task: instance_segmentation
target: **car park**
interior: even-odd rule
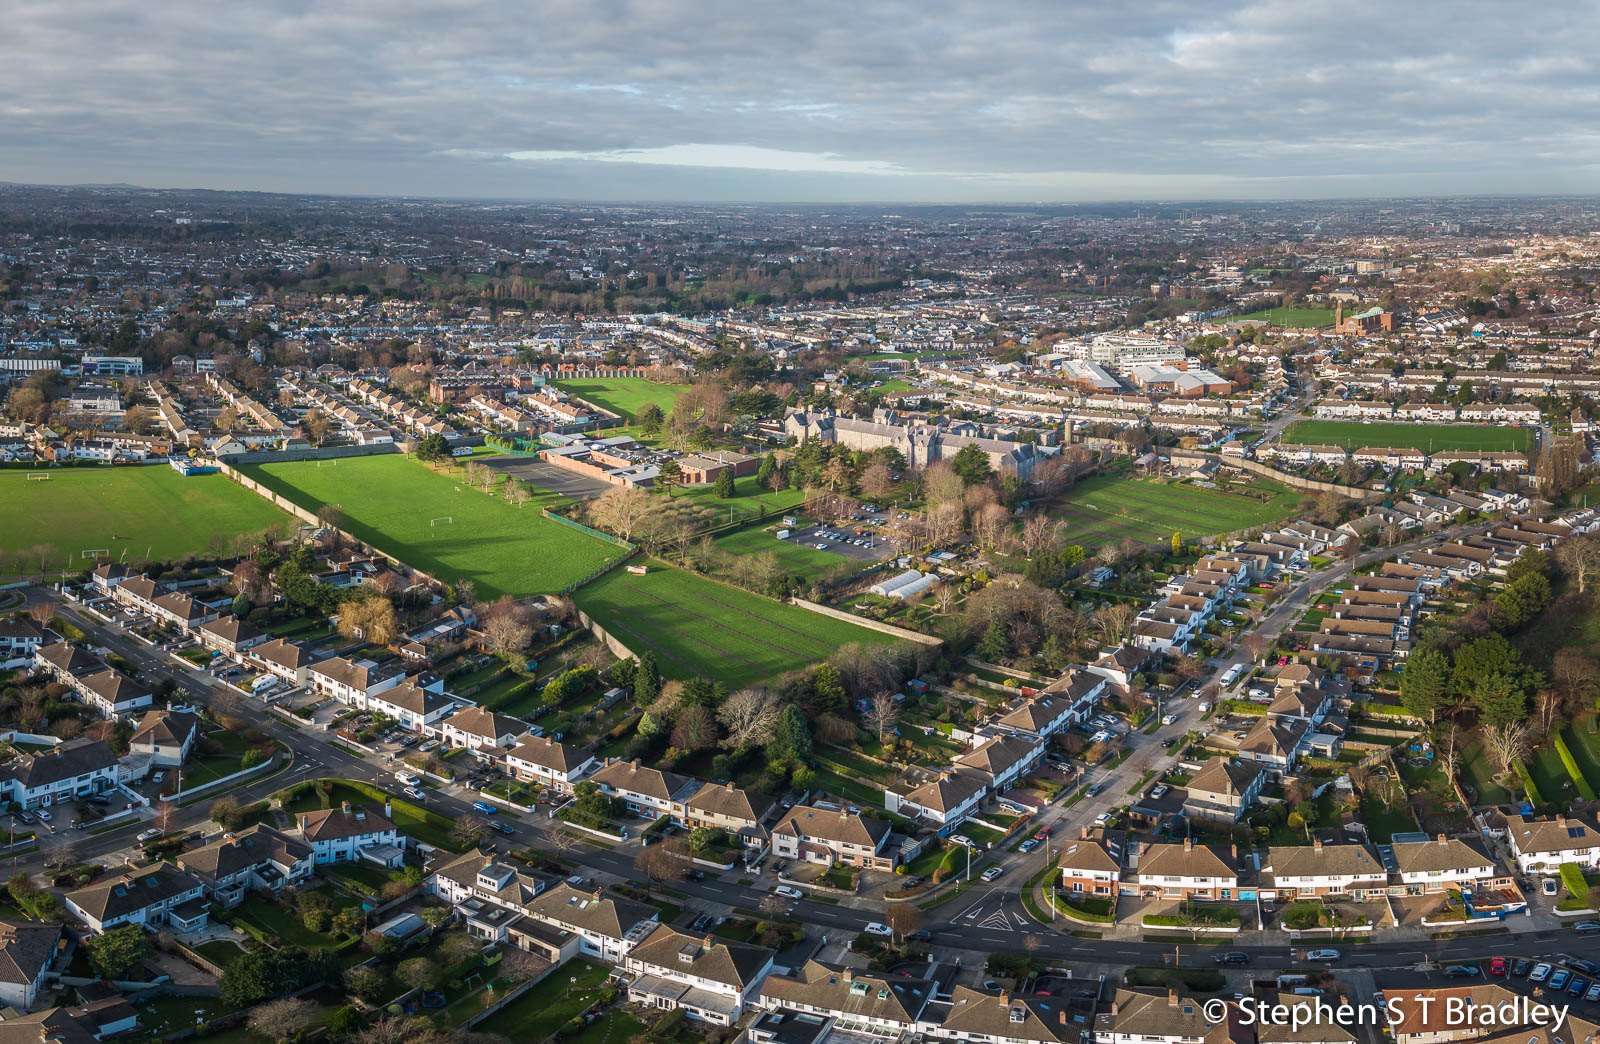
[[[864,928],[864,932],[871,935],[885,937],[892,936],[893,932],[888,926],[879,922],[868,922]]]
[[[987,882],[991,882],[998,878],[1005,872],[1003,867],[997,866],[993,866],[985,870],[981,876],[983,881]]]
[[[803,898],[803,894],[799,889],[786,885],[778,885],[773,890],[774,894],[788,898],[795,899],[799,899]]]

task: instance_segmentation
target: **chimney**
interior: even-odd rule
[[[1231,858],[1235,861],[1237,861],[1238,855],[1238,848],[1237,844],[1230,845]]]
[[[1118,1016],[1120,1007],[1119,1002],[1113,1001],[1110,1006],[1110,1014],[1113,1016]]]
[[[1067,1024],[1067,1012],[1061,1009],[1058,1013],[1058,1021],[1061,1026],[1065,1027]]]
[[[999,994],[998,999],[999,1003],[1003,1006],[1009,1007],[1011,1001],[1011,997],[1009,991],[1002,989]]]
[[[853,969],[846,967],[843,973],[843,981],[847,984],[853,982]]]
[[[1563,813],[1557,812],[1554,818],[1555,824],[1559,827],[1565,827],[1566,821]]]
[[[300,818],[300,827],[303,831],[308,826],[308,816],[305,814],[301,814]]]
[[[1192,837],[1186,837],[1184,840],[1184,850],[1187,852],[1193,850],[1194,842]]]
[[[1178,991],[1174,988],[1169,988],[1167,995],[1167,1003],[1169,1007],[1174,1008],[1179,1007],[1179,996]]]
[[[341,804],[341,812],[348,814],[351,810],[351,804],[347,801],[343,801]]]
[[[1088,826],[1080,826],[1080,839],[1087,840],[1090,836],[1090,832]]]

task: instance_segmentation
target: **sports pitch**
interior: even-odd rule
[[[298,505],[314,511],[326,504],[339,504],[349,521],[347,527],[355,536],[412,566],[449,582],[471,578],[481,599],[507,594],[517,597],[559,591],[622,553],[621,548],[541,516],[539,507],[568,502],[554,493],[540,492],[522,507],[511,506],[498,492],[492,495],[467,485],[462,468],[446,473],[399,454],[339,459],[337,463],[310,461],[257,464],[239,469]]]
[[[1065,539],[1089,550],[1130,537],[1139,542],[1158,543],[1169,541],[1174,531],[1180,532],[1185,540],[1278,522],[1291,514],[1305,495],[1261,479],[1253,479],[1246,492],[1265,495],[1263,500],[1169,480],[1113,475],[1089,477],[1066,493],[1064,503],[1049,512],[1066,523]]]
[[[637,654],[652,650],[664,676],[682,679],[701,674],[723,681],[730,689],[774,681],[779,675],[823,661],[845,644],[898,644],[898,638],[707,580],[651,559],[643,577],[618,568],[575,592],[577,605]]]
[[[571,394],[617,413],[630,423],[638,411],[648,404],[655,403],[665,413],[671,412],[679,395],[688,389],[689,385],[667,385],[636,377],[618,377],[563,380],[555,380],[555,385]]]
[[[1436,450],[1499,451],[1527,451],[1532,435],[1528,428],[1500,425],[1379,423],[1307,420],[1295,422],[1284,431],[1280,441],[1287,444],[1337,445],[1350,449],[1373,447],[1411,448],[1429,452]]]
[[[165,465],[50,469],[48,481],[29,480],[25,471],[0,471],[0,548],[13,552],[48,543],[75,567],[89,565],[82,551],[104,549],[112,559],[164,561],[204,550],[215,534],[231,537],[289,521],[289,517],[270,503],[219,474],[184,477]]]
[[[1317,308],[1274,308],[1233,316],[1225,317],[1224,321],[1252,320],[1259,321],[1263,320],[1281,328],[1314,328],[1329,327],[1333,325],[1335,316],[1333,310]]]

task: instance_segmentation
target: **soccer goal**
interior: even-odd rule
[[[48,473],[44,472],[32,472],[25,474],[28,481],[45,481],[50,480],[52,476]]]
[[[97,549],[82,549],[79,556],[83,559],[91,559],[109,555],[109,548],[101,548]]]
[[[430,529],[441,523],[453,525],[453,516],[441,516],[441,517],[430,519]]]
[[[319,458],[316,463],[318,468],[322,467],[325,464],[329,466],[337,466],[339,462],[337,458],[324,460]]]

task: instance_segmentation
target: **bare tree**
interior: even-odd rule
[[[1527,722],[1519,720],[1500,725],[1486,726],[1481,730],[1485,748],[1500,766],[1501,774],[1510,773],[1513,765],[1528,755],[1530,747],[1529,743],[1530,729]]]
[[[1130,604],[1118,602],[1096,609],[1093,614],[1093,626],[1097,637],[1104,646],[1119,645],[1128,634],[1137,615],[1137,610]]]
[[[1565,699],[1576,701],[1592,688],[1596,674],[1600,669],[1600,661],[1585,654],[1578,648],[1569,647],[1559,650],[1555,655],[1552,666],[1552,677]]]
[[[928,467],[923,476],[923,489],[926,502],[933,505],[938,505],[953,501],[959,503],[965,491],[965,482],[947,461],[940,461]]]
[[[1030,555],[1035,555],[1047,549],[1058,539],[1061,525],[1042,512],[1028,517],[1023,526],[1021,540],[1024,550]]]
[[[769,739],[781,713],[782,705],[772,694],[764,690],[751,688],[737,691],[727,698],[717,712],[717,717],[727,735],[722,744],[729,749],[742,749],[749,746],[763,744]]]
[[[885,917],[886,923],[896,937],[903,939],[907,935],[920,929],[923,924],[922,912],[912,903],[907,902],[889,904]]]
[[[249,1028],[256,1033],[275,1041],[290,1040],[311,1025],[317,1008],[312,1001],[301,998],[282,997],[261,1003],[251,1010],[247,1020]]]
[[[873,499],[884,499],[895,489],[891,470],[882,462],[875,462],[867,467],[861,476],[860,487],[862,494]]]
[[[1585,593],[1588,580],[1600,570],[1600,539],[1588,534],[1580,534],[1563,539],[1554,549],[1554,557],[1557,563],[1576,584],[1579,595]]]
[[[675,879],[690,865],[688,857],[671,842],[675,839],[669,839],[644,847],[636,854],[634,862],[635,869],[652,881],[659,882]]]
[[[451,828],[449,836],[453,842],[463,847],[475,845],[487,837],[489,830],[487,823],[483,819],[473,816],[463,816],[454,822]]]
[[[51,602],[41,602],[30,605],[27,611],[29,618],[42,627],[48,626],[57,614],[55,605]]]
[[[876,736],[881,744],[885,735],[899,718],[899,707],[891,693],[881,692],[871,698],[863,715],[863,722]]]
[[[1252,662],[1260,662],[1273,647],[1272,641],[1264,635],[1258,632],[1252,632],[1240,640],[1240,648],[1250,657]]]
[[[961,534],[965,519],[965,513],[960,503],[953,501],[945,501],[926,514],[928,539],[935,545],[947,544]]]

